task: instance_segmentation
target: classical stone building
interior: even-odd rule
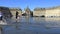
[[[12,17],[12,13],[10,11],[8,7],[4,7],[0,6],[0,11],[1,11],[4,18],[7,17]]]
[[[24,10],[26,14],[26,16],[31,16],[31,9],[30,11],[29,7],[26,7]]]
[[[10,8],[10,12],[11,12],[13,16],[16,16],[16,12],[17,10],[19,14],[17,15],[22,16],[22,10],[19,8]]]
[[[46,13],[45,8],[35,8],[33,12],[33,16],[39,16],[44,17],[45,15],[45,11]]]
[[[33,16],[40,16],[51,17],[60,17],[60,7],[51,7],[53,8],[48,8],[42,9],[44,8],[40,9],[39,8],[34,10],[33,12]]]
[[[60,17],[60,8],[56,7],[54,8],[50,8],[46,9],[45,16],[46,17]]]

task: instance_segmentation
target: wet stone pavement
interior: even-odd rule
[[[3,28],[3,32],[2,30],[3,34],[60,34],[60,18],[47,18],[35,17],[19,17],[21,18],[16,21],[16,19],[15,18],[9,19],[10,18],[6,19],[8,24],[9,25],[6,25],[1,28]]]

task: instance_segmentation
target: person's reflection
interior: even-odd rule
[[[26,15],[25,20],[28,24],[29,22],[29,17],[27,16]]]

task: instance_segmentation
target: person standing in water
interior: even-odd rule
[[[16,12],[16,20],[18,18],[18,14],[19,14],[17,10]]]
[[[1,10],[0,13],[0,21],[2,21],[3,16]]]

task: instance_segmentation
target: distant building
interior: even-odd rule
[[[22,16],[22,10],[19,8],[10,8],[10,10],[13,16],[16,16],[16,12],[17,10],[19,14],[17,15]]]
[[[8,7],[2,7],[1,5],[0,10],[2,13],[5,19],[6,16],[7,17],[12,17],[12,15]]]
[[[46,13],[45,8],[35,8],[33,12],[33,16],[36,16],[45,17],[45,11]]]
[[[31,16],[31,9],[30,11],[29,7],[28,7],[24,9],[25,11],[26,16]]]
[[[45,16],[46,17],[60,17],[60,8],[56,7],[54,8],[50,8],[46,9]]]
[[[47,8],[43,9],[45,8],[35,8],[33,12],[33,16],[40,16],[51,17],[60,17],[60,6],[58,7]]]

